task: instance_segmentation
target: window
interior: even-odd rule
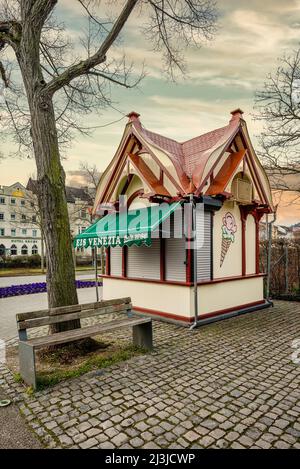
[[[0,228],[0,236],[4,236],[5,234],[5,229],[4,228]]]
[[[80,234],[84,232],[86,228],[84,227],[78,226],[78,234]]]
[[[37,230],[32,230],[32,235],[33,237],[37,237]]]
[[[21,201],[21,205],[24,206],[25,206],[25,201],[23,198]]]
[[[10,252],[11,256],[16,255],[17,255],[17,246],[13,244],[10,249]]]
[[[0,220],[4,220],[4,213],[0,213]]]
[[[22,229],[21,231],[22,235],[27,235],[27,229]]]
[[[32,218],[32,222],[36,222],[36,215],[33,215]]]
[[[5,198],[4,197],[0,197],[0,204],[5,204]]]
[[[86,211],[85,210],[81,210],[81,218],[86,218]]]
[[[21,215],[21,220],[24,221],[26,221],[26,215],[24,214]]]
[[[34,207],[34,203],[32,202],[30,202],[30,206],[33,207]]]
[[[14,205],[16,204],[16,199],[12,198],[11,200],[11,204]]]
[[[4,245],[2,243],[0,246],[0,256],[5,256],[5,253],[6,249]]]
[[[14,228],[12,229],[11,230],[11,236],[14,236],[12,237],[16,236],[16,229]]]
[[[11,214],[11,219],[12,221],[16,220],[16,214]]]
[[[26,255],[28,254],[28,250],[27,245],[24,244],[21,249],[21,253],[22,255]]]
[[[33,245],[32,248],[32,255],[34,255],[38,254],[38,249],[36,245]]]

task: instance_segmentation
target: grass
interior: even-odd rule
[[[95,370],[104,369],[112,365],[122,362],[139,355],[147,353],[146,349],[130,344],[116,342],[110,343],[99,342],[96,340],[92,340],[86,345],[80,346],[76,345],[72,346],[66,346],[53,351],[42,351],[37,353],[37,390],[39,391],[57,384],[63,381],[74,378],[79,377],[84,374]],[[15,382],[21,383],[22,379],[19,373],[16,370],[13,374]]]
[[[41,268],[1,268],[0,271],[0,277],[15,276],[37,275],[41,275],[42,273],[42,272]],[[79,266],[77,267],[76,268],[76,272],[85,271],[89,271],[93,270],[93,266]],[[46,273],[46,269],[45,271],[44,273]]]
[[[102,357],[104,356],[95,356],[91,357],[74,369],[64,370],[54,368],[51,372],[41,372],[37,374],[37,389],[40,390],[44,389],[50,386],[54,386],[60,382],[71,378],[75,378],[94,370],[100,369],[104,369],[110,366],[127,360],[146,351],[133,345],[129,345],[120,350],[115,352],[110,356]]]

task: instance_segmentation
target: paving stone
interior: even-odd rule
[[[114,436],[112,440],[111,440],[114,446],[119,447],[128,441],[128,436],[124,433],[119,433],[115,436]]]
[[[67,447],[73,444],[73,440],[69,437],[66,435],[61,435],[60,437],[59,435],[59,440],[62,445],[62,446]]]
[[[134,438],[129,441],[129,443],[130,445],[135,448],[141,448],[144,443],[144,442],[141,438],[137,437]]]
[[[98,441],[94,438],[90,438],[81,443],[79,445],[81,449],[89,449],[93,447],[97,447],[98,443]]]
[[[198,438],[199,440],[199,435],[195,432],[191,430],[192,431],[189,431],[183,435],[184,438],[190,442],[193,442],[197,440]]]
[[[74,443],[78,444],[81,443],[87,439],[86,435],[82,433],[78,434],[77,434],[72,438],[74,442]]]
[[[82,423],[79,425],[78,425],[77,429],[78,427],[79,432],[84,432],[92,427],[92,425],[88,422],[84,422]]]
[[[93,437],[99,434],[103,430],[101,430],[98,428],[92,428],[88,430],[85,433],[88,438]]]

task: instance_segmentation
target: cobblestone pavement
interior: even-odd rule
[[[28,424],[46,447],[89,448],[238,448],[300,448],[300,364],[294,364],[291,358],[293,340],[300,337],[300,304],[277,301],[275,307],[224,321],[204,326],[193,331],[173,325],[154,321],[155,351],[100,371],[90,373],[29,397],[23,391],[20,385],[15,384],[10,373],[2,366],[0,384],[18,403],[21,412]]]

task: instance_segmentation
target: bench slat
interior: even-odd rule
[[[123,327],[134,327],[132,326],[148,323],[152,321],[151,318],[138,318],[127,318],[123,320],[116,320],[103,324],[99,324],[92,326],[86,327],[82,329],[77,329],[69,331],[54,334],[49,336],[45,336],[31,339],[25,342],[29,345],[35,349],[43,347],[51,346],[70,342],[84,338],[102,334],[100,333],[105,332]]]
[[[91,310],[122,303],[126,304],[131,302],[131,297],[125,297],[120,299],[105,300],[98,302],[89,303],[78,305],[73,305],[42,310],[38,311],[22,313],[17,314],[16,317],[17,322],[27,320],[40,318],[52,315],[59,315],[64,313],[68,313],[80,311],[84,310],[89,309]]]
[[[95,316],[117,312],[125,312],[132,309],[132,304],[130,303],[122,304],[118,304],[97,309],[79,311],[73,313],[63,314],[55,316],[49,316],[41,318],[31,319],[26,320],[18,323],[18,330],[30,329],[31,328],[60,323],[73,320],[82,319],[90,317]]]
[[[52,308],[49,309],[49,314],[50,316],[55,315],[57,315],[74,312],[87,309],[97,309],[108,306],[115,305],[113,304],[130,303],[132,298],[128,297],[124,297],[126,298],[113,299],[109,300],[105,300],[98,302],[89,303],[76,305],[71,305],[62,307]]]

